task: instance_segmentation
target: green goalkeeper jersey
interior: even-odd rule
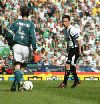
[[[34,49],[36,45],[36,41],[35,28],[33,22],[29,21],[31,20],[26,20],[21,19],[17,20],[10,26],[10,30],[15,34],[11,34],[11,33],[9,34],[13,36],[14,43],[17,44],[23,45],[26,46],[30,46],[31,43],[33,48]]]

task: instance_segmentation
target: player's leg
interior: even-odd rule
[[[14,70],[15,68],[14,73],[15,76],[13,77],[15,78],[13,83],[11,87],[11,91],[16,91],[17,83],[18,85],[17,79],[17,75],[18,77],[16,70],[20,69],[18,70],[20,70],[21,66],[20,67],[20,62],[15,62],[14,65]]]
[[[67,81],[71,72],[70,67],[71,62],[72,60],[73,52],[70,50],[69,52],[67,62],[66,60],[65,70],[64,81],[57,87],[63,88],[67,86]]]
[[[73,61],[70,67],[71,67],[71,72],[74,78],[74,82],[72,86],[71,87],[73,88],[77,86],[79,83],[80,85],[80,82],[77,75],[76,68],[76,61],[77,61],[79,57],[78,50],[79,49],[75,48],[74,55],[75,57],[72,59]]]
[[[21,49],[22,48],[21,45],[17,44],[16,43],[13,47],[13,52],[14,58],[14,62],[18,62],[22,62],[22,55],[21,52],[22,54]],[[15,64],[16,64],[17,63],[15,63]]]
[[[11,91],[16,91],[17,82],[16,79],[15,79],[11,87]]]
[[[21,62],[16,62],[14,63],[14,67],[15,71],[14,69],[15,80],[12,86],[15,88],[17,87],[17,84],[19,88],[20,78],[20,76],[23,74],[19,74],[22,72],[20,72],[21,68]]]
[[[24,87],[23,86],[24,82],[22,81],[20,81],[19,87],[18,91],[23,92],[24,91]]]
[[[22,58],[22,63],[26,63],[31,59],[29,59],[31,56],[30,52],[31,54],[30,50],[31,51],[29,47],[25,46],[21,46]],[[29,57],[29,55],[30,55],[30,56]]]
[[[75,82],[78,82],[78,77],[76,71],[76,67],[73,65],[71,65],[71,72],[74,78]]]
[[[70,73],[70,64],[66,64],[65,69],[65,73],[63,82],[57,87],[62,88],[68,87],[67,86],[67,81],[69,77]],[[69,69],[69,70],[68,71],[68,69]]]
[[[17,81],[18,87],[18,91],[20,91],[22,86],[21,85],[21,80],[23,76],[22,72],[19,70],[18,73],[18,75],[16,79]]]
[[[18,91],[24,92],[23,91],[23,83],[21,83],[21,79],[19,80],[18,81]]]
[[[70,64],[66,64],[65,72],[63,84],[65,84],[65,87],[67,85],[67,81],[69,77],[71,71],[70,70]]]
[[[71,65],[73,54],[73,50],[70,49],[68,56],[68,58],[66,62],[65,73],[63,84],[67,85],[67,81],[69,77],[69,76],[71,73],[70,65]]]

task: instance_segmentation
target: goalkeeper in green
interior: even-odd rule
[[[10,41],[13,41],[13,46],[12,48],[14,56],[14,62],[15,66],[14,64],[15,69],[14,73],[15,75],[15,79],[12,85],[11,90],[11,91],[15,90],[14,91],[16,90],[16,86],[18,83],[18,91],[19,89],[19,83],[23,75],[23,72],[21,70],[23,66],[22,65],[26,66],[24,65],[27,64],[30,60],[30,47],[34,52],[36,49],[36,42],[35,27],[33,22],[29,20],[28,19],[29,13],[30,11],[28,7],[27,6],[23,6],[22,8],[21,6],[21,13],[22,19],[19,19],[14,22],[10,27],[7,35],[7,39],[9,38]]]

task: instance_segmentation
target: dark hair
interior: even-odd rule
[[[70,22],[70,16],[68,15],[63,15],[62,20],[62,22],[64,18],[67,18]]]
[[[17,61],[18,62],[14,62],[14,66],[19,65],[21,70],[22,67],[22,63]]]
[[[27,16],[28,18],[29,14],[30,11],[28,6],[22,6],[20,10],[21,10],[21,15],[22,17]]]

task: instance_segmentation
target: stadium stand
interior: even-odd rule
[[[21,19],[20,13],[20,9],[21,5],[25,5],[29,6],[31,12],[30,13],[29,19],[34,22],[36,31],[37,47],[37,51],[39,55],[39,58],[34,65],[33,63],[34,63],[34,57],[33,58],[32,60],[33,62],[28,64],[26,69],[26,73],[27,72],[43,71],[41,72],[49,71],[64,71],[64,62],[65,64],[67,54],[65,49],[66,47],[66,42],[65,42],[62,30],[63,28],[61,20],[63,14],[68,14],[72,17],[71,20],[71,24],[75,26],[79,29],[80,33],[80,38],[82,41],[82,51],[83,49],[82,57],[78,60],[79,62],[78,70],[76,71],[83,72],[87,72],[91,71],[96,72],[100,72],[100,2],[97,0],[46,0],[37,0],[36,2],[32,2],[32,0],[0,0],[0,72],[2,75],[1,69],[7,66],[7,68],[11,67],[13,67],[8,65],[8,61],[9,57],[11,51],[6,38],[6,31],[7,27],[9,29],[10,24],[18,18]],[[3,73],[7,74],[6,73],[6,67]],[[42,53],[43,48],[45,51]],[[33,56],[35,55],[32,52]]]

